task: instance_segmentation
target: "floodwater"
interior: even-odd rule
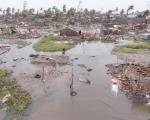
[[[70,96],[70,91],[68,81],[70,81],[69,77],[65,80],[60,78],[58,81],[52,81],[52,83],[44,96],[34,100],[32,104],[29,108],[27,115],[24,118],[24,120],[101,120],[146,120],[150,119],[150,113],[141,110],[136,107],[122,92],[118,90],[118,87],[111,84],[111,76],[107,76],[107,68],[104,66],[107,64],[119,62],[116,56],[111,54],[111,51],[115,44],[111,43],[91,42],[85,42],[80,44],[79,44],[74,48],[70,50],[66,53],[71,59],[76,58],[73,62],[74,85],[74,90],[78,94],[75,96]],[[23,57],[28,60],[28,55],[31,53],[37,53],[31,49],[31,46],[27,46],[27,47],[19,50],[20,52],[15,51],[15,49],[6,54],[5,55],[5,59],[3,55],[4,60],[12,59],[19,56]],[[12,68],[18,71],[14,74],[18,74],[21,71],[23,71],[30,67],[31,69],[28,71],[32,71],[36,68],[30,66],[32,65],[27,62],[16,63],[19,64],[16,68]],[[87,84],[83,83],[78,80],[81,75],[87,77],[91,82],[91,84]],[[83,67],[79,66],[79,64],[84,64],[87,68],[94,69],[89,72]],[[10,54],[11,58],[7,58],[6,55],[8,56]],[[7,63],[4,65],[9,66],[9,64]]]

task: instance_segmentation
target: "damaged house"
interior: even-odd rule
[[[70,28],[65,28],[61,30],[60,31],[60,36],[78,36],[78,32]]]

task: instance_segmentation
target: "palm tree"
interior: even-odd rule
[[[127,12],[127,17],[129,13],[129,11],[130,11],[134,9],[134,6],[132,5],[128,7]]]

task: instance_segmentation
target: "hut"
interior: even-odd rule
[[[74,30],[69,28],[65,28],[61,30],[60,31],[60,36],[78,36],[78,32],[77,32]]]

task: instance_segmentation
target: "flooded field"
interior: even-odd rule
[[[70,88],[69,88],[71,77],[71,72],[72,66],[70,65],[65,66],[61,67],[59,66],[53,75],[54,76],[47,77],[45,83],[43,83],[39,80],[30,78],[34,72],[43,68],[40,66],[30,64],[29,54],[37,53],[32,49],[32,44],[26,47],[18,50],[16,46],[12,46],[9,52],[0,56],[1,59],[7,63],[2,64],[1,67],[5,67],[14,70],[14,75],[21,85],[31,93],[32,97],[32,103],[29,108],[25,116],[24,115],[24,120],[70,120],[68,119],[75,120],[90,120],[92,119],[97,120],[101,119],[106,120],[146,120],[150,119],[150,115],[148,112],[140,110],[139,107],[130,100],[120,91],[116,85],[111,85],[111,76],[107,75],[107,69],[104,65],[118,62],[117,57],[111,54],[111,50],[113,49],[114,45],[113,43],[89,42],[84,42],[79,44],[74,48],[70,50],[66,53],[71,59],[75,58],[73,63],[74,85],[74,89],[77,93],[77,96],[70,96]],[[92,83],[90,84],[85,84],[80,80],[86,78]],[[37,41],[32,39],[33,43]],[[44,53],[49,55],[52,53]],[[44,54],[43,52],[39,54]],[[26,77],[28,74],[28,78]]]

